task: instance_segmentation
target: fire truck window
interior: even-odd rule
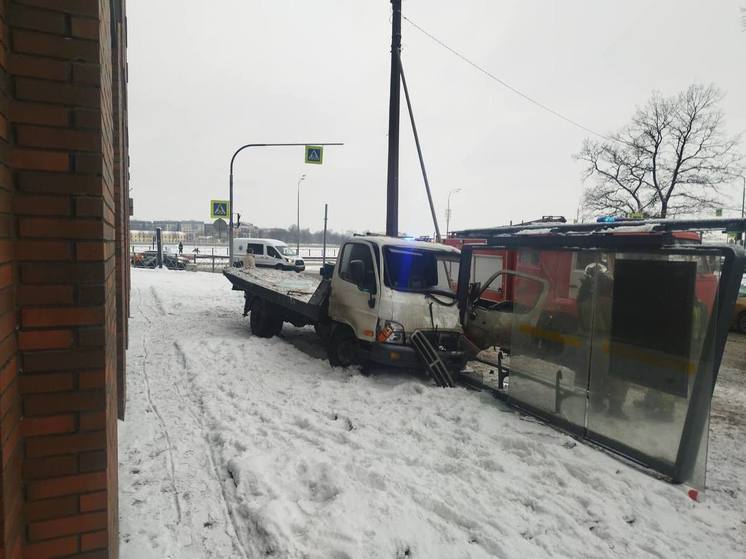
[[[539,251],[531,249],[521,249],[518,253],[518,260],[520,264],[527,265],[536,266],[540,263]]]
[[[483,255],[474,255],[473,260],[473,266],[472,281],[481,283],[482,287],[487,287],[486,283],[494,273],[503,269],[503,260],[501,256]],[[503,276],[498,276],[491,284],[487,290],[495,291],[502,287]]]
[[[598,255],[595,251],[578,251],[574,253],[575,257],[575,263],[574,270],[584,270],[589,265],[596,262]]]

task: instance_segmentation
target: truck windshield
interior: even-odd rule
[[[388,247],[383,248],[385,265],[385,285],[396,290],[403,291],[429,292],[449,294],[455,294],[458,275],[459,255],[453,253],[403,247]]]
[[[290,257],[297,256],[297,253],[295,249],[290,247],[291,246],[277,246],[275,247],[282,255]]]

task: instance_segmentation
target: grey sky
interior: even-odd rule
[[[389,0],[128,0],[131,169],[135,218],[209,219],[209,199],[227,198],[229,158],[239,144],[257,142],[345,141],[346,146],[326,149],[324,166],[304,165],[302,148],[247,150],[236,160],[236,212],[258,226],[287,226],[295,222],[297,179],[304,172],[308,178],[301,185],[301,227],[322,228],[324,201],[330,205],[330,227],[339,230],[384,230],[385,217],[390,31]],[[694,82],[715,83],[727,93],[724,108],[729,132],[746,131],[746,38],[739,11],[745,0],[571,0],[557,1],[505,0],[404,0],[403,13],[460,52],[534,98],[597,131],[607,133],[623,125],[654,89],[672,95]],[[572,159],[586,133],[526,102],[444,50],[404,21],[403,26],[403,60],[439,218],[443,229],[447,191],[460,186],[463,190],[452,197],[453,228],[495,225],[549,214],[575,217],[582,188],[581,165]],[[412,233],[430,233],[433,229],[402,95],[402,141],[400,175],[400,230]]]

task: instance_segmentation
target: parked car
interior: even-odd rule
[[[293,270],[301,273],[305,268],[304,260],[299,257],[295,249],[281,241],[272,239],[237,238],[233,240],[233,265],[240,268],[243,264],[243,257],[247,254],[253,254],[256,266],[265,267],[270,267],[283,270]]]
[[[746,333],[746,284],[742,284],[740,288],[739,293],[734,310],[732,326],[741,333]]]
[[[154,269],[157,265],[157,251],[152,250],[149,250],[133,254],[131,258],[131,262],[134,267],[147,268]],[[174,270],[185,270],[189,259],[173,254],[163,253],[163,264],[166,268]]]

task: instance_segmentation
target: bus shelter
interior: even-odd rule
[[[497,394],[509,404],[654,471],[673,482],[704,488],[711,399],[744,269],[744,251],[734,243],[702,244],[702,230],[744,231],[744,220],[716,220],[681,222],[661,220],[609,224],[515,227],[461,232],[462,237],[483,240],[480,244],[464,244],[459,275],[459,301],[466,338],[480,350],[492,355],[498,351],[501,382]],[[475,254],[495,254],[493,273],[480,268],[476,282]]]

